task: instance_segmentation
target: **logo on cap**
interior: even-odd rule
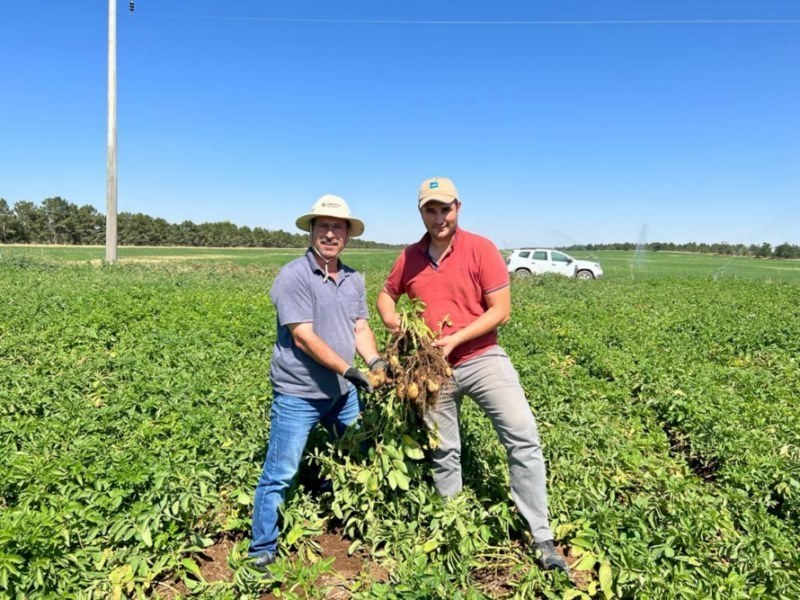
[[[429,188],[431,189],[435,189],[439,187],[439,183],[438,181],[434,181],[429,184]]]

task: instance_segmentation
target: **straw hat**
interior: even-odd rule
[[[310,232],[311,228],[311,222],[314,218],[321,217],[331,217],[343,219],[348,221],[350,225],[349,232],[350,237],[357,237],[364,233],[365,227],[363,221],[351,215],[349,207],[345,200],[340,197],[330,194],[326,194],[319,198],[314,204],[309,212],[303,215],[296,220],[296,225],[299,229]]]

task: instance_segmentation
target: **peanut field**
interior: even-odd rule
[[[467,400],[461,412],[465,491],[448,504],[436,497],[426,459],[430,439],[412,407],[388,387],[366,397],[360,425],[332,444],[321,431],[310,440],[299,479],[284,508],[281,555],[266,586],[245,563],[253,492],[266,449],[271,391],[267,369],[277,330],[268,291],[280,265],[303,252],[276,254],[256,250],[171,260],[145,254],[114,266],[97,266],[93,250],[60,256],[58,250],[0,249],[0,598],[450,598],[800,598],[800,266],[795,262],[663,254],[597,253],[608,277],[587,282],[550,276],[512,280],[513,316],[499,337],[514,362],[539,425],[547,462],[552,526],[575,576],[536,569],[525,530],[510,498],[505,455],[488,420]],[[390,341],[373,306],[396,251],[352,251],[344,260],[365,272],[374,329],[383,348]],[[320,541],[335,536],[363,568],[345,576]],[[226,550],[220,561],[225,577],[210,577],[209,556],[224,541]],[[334,491],[319,491],[314,482],[330,478]]]

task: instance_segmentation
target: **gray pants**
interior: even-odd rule
[[[459,413],[463,395],[469,395],[490,419],[507,453],[510,470],[511,492],[517,508],[527,522],[534,540],[538,542],[554,539],[549,527],[546,485],[546,470],[535,419],[520,384],[518,375],[505,351],[497,345],[486,352],[456,367],[450,382],[442,387],[437,406],[425,416],[428,421],[438,426],[440,446],[432,453],[434,482],[438,493],[445,497],[454,497],[462,488],[461,461],[461,443],[459,425]]]

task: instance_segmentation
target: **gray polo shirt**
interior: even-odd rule
[[[350,385],[342,376],[320,364],[296,346],[287,326],[293,323],[312,323],[314,332],[347,362],[352,364],[356,353],[355,336],[355,320],[368,318],[365,287],[362,276],[354,270],[341,263],[337,278],[324,281],[324,272],[318,265],[310,248],[305,255],[286,264],[279,272],[269,293],[277,312],[277,338],[271,361],[270,376],[274,392],[310,399],[329,399],[338,398],[348,392]]]

